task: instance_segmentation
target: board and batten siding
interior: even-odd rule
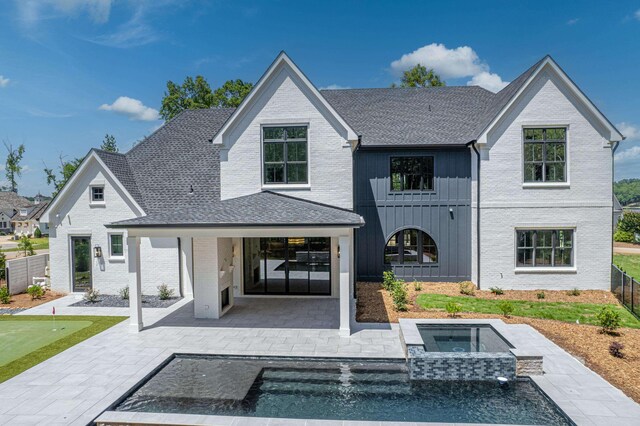
[[[442,281],[461,281],[470,279],[471,269],[471,227],[470,192],[471,156],[468,148],[414,149],[405,149],[394,147],[394,149],[358,149],[354,154],[355,211],[365,218],[366,225],[356,231],[356,267],[357,279],[363,281],[381,281],[383,271],[392,267],[397,276],[405,280]],[[417,228],[429,234],[437,244],[438,264],[384,265],[384,249],[386,242],[396,231],[407,228]],[[390,158],[400,156],[434,156],[434,191],[424,192],[391,192],[390,187]]]

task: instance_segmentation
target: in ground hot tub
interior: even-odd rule
[[[445,352],[468,353],[481,352],[492,353],[509,353],[513,347],[489,324],[464,325],[458,324],[418,324],[417,327],[424,344],[424,347],[427,352]]]

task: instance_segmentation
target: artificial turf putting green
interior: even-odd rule
[[[51,316],[11,315],[0,316],[0,379],[0,383],[77,344],[97,334],[126,319],[126,317],[82,316],[56,316],[55,326]]]

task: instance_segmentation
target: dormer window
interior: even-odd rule
[[[91,202],[94,203],[102,203],[105,201],[104,196],[104,187],[102,186],[92,186],[91,189]]]
[[[263,162],[264,184],[268,185],[277,184],[308,184],[308,161],[307,138],[307,126],[285,126],[271,127],[262,127],[263,145]]]
[[[20,216],[27,216],[27,209],[20,209],[20,213],[19,211]]]

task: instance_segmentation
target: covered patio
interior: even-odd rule
[[[342,336],[349,336],[353,302],[354,274],[353,229],[365,224],[360,216],[350,211],[271,192],[265,192],[222,201],[210,206],[152,215],[114,223],[108,227],[126,230],[130,297],[130,331],[139,333],[144,327],[141,299],[142,282],[145,278],[141,273],[140,260],[145,254],[140,248],[140,238],[166,237],[177,238],[179,242],[179,273],[183,295],[194,298],[191,307],[183,309],[181,315],[204,320],[200,323],[264,326],[261,322],[291,328],[338,328]]]

